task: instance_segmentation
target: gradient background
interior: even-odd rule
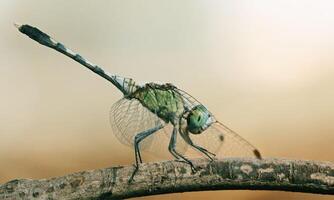
[[[41,46],[19,33],[13,26],[13,22],[26,23],[37,26],[82,55],[113,73],[130,77],[142,82],[148,81],[171,82],[187,91],[204,103],[220,120],[238,132],[260,149],[265,157],[279,157],[295,159],[328,160],[333,162],[334,138],[334,2],[330,0],[285,0],[281,1],[267,0],[242,1],[172,0],[167,1],[149,0],[90,1],[86,0],[30,1],[1,0],[0,5],[0,89],[1,93],[0,114],[0,183],[16,178],[47,178],[84,170],[108,167],[114,165],[128,165],[134,163],[133,150],[120,144],[113,135],[108,120],[110,105],[121,97],[121,93],[107,82],[59,53]],[[330,199],[329,196],[281,192],[243,191],[216,191],[154,196],[139,199],[269,199]],[[159,160],[146,154],[146,161]]]

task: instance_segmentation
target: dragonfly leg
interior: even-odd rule
[[[195,144],[193,142],[189,136],[188,134],[185,134],[181,132],[181,134],[182,138],[186,141],[185,142],[194,148],[198,150],[208,157],[212,162],[213,160],[214,159],[210,156],[216,156],[215,154],[207,150],[206,149]]]
[[[204,148],[196,145],[192,143],[190,144],[188,145],[190,145],[204,154],[212,161],[213,161],[213,158],[210,156],[217,156],[215,154],[210,152]]]
[[[175,152],[176,137],[176,135],[175,137],[173,132],[172,135],[168,148],[169,151],[175,159],[179,160],[180,158],[180,157],[176,151]],[[183,161],[182,159],[181,161]]]
[[[176,151],[175,147],[176,143],[177,135],[177,129],[178,128],[174,127],[171,138],[168,149],[169,149],[170,153],[176,158],[178,159],[182,159],[181,161],[186,163],[189,164],[193,173],[197,171],[196,170],[192,162],[188,159]]]
[[[137,134],[135,137],[134,141],[135,155],[135,169],[132,174],[128,182],[132,182],[133,179],[135,174],[138,170],[139,166],[139,163],[142,163],[142,161],[139,148],[139,143],[144,139],[150,135],[154,133],[164,127],[164,125],[160,124],[155,127],[142,132]]]

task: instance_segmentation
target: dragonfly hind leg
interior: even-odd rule
[[[177,159],[181,159],[182,160],[178,160],[184,162],[190,165],[191,169],[193,173],[197,171],[196,170],[192,162],[184,156],[177,152],[175,148],[176,144],[177,134],[177,129],[178,128],[174,127],[170,141],[168,149],[173,156]]]
[[[135,168],[128,182],[131,183],[133,179],[135,174],[138,170],[139,166],[139,163],[142,163],[142,160],[139,147],[139,143],[147,137],[164,127],[164,125],[160,124],[155,127],[139,133],[135,136],[134,140],[135,158]]]

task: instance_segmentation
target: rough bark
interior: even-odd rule
[[[158,194],[192,191],[219,190],[238,190],[242,189],[253,190],[274,190],[324,194],[334,194],[334,163],[328,162],[305,161],[278,159],[266,159],[262,160],[250,159],[226,159],[216,160],[212,162],[203,159],[193,160],[198,169],[196,173],[192,173],[190,168],[187,164],[175,161],[168,161],[153,163],[147,163],[141,164],[139,170],[131,184],[127,182],[134,168],[133,166],[119,166],[89,171],[85,171],[59,177],[49,179],[33,180],[22,179],[18,180],[13,180],[4,184],[0,185],[0,199],[93,199],[121,199]]]

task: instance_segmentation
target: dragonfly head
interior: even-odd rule
[[[201,133],[209,127],[215,121],[213,117],[209,111],[202,105],[197,105],[189,111],[189,113],[187,117],[187,130],[193,134],[199,134]]]

